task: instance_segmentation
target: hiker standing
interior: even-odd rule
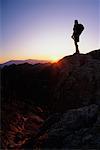
[[[83,30],[84,30],[84,26],[82,24],[78,24],[78,20],[75,20],[74,23],[73,31],[73,35],[71,36],[74,40],[76,51],[76,53],[79,53],[78,45],[77,42],[79,42],[79,37]]]

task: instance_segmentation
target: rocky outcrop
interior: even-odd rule
[[[55,117],[55,120],[51,126],[47,128],[46,132],[47,132],[48,137],[46,141],[44,143],[42,147],[45,149],[66,149],[73,149],[82,148],[88,149],[92,148],[99,149],[100,147],[100,115],[99,108],[97,105],[93,104],[92,105],[83,107],[78,109],[73,109],[68,111],[64,113],[57,113],[50,117],[49,121],[50,123],[50,118],[52,121],[52,116],[54,119],[54,116],[60,116],[59,120],[57,122],[56,118],[58,117]],[[47,122],[44,124],[46,127]]]
[[[65,111],[66,109],[79,108],[79,107],[88,105],[93,103],[97,103],[100,104],[100,60],[98,59],[92,59],[94,58],[90,55],[77,54],[67,58],[67,57],[64,58],[59,62],[62,69],[61,69],[58,83],[56,87],[55,86],[54,97],[54,111]]]

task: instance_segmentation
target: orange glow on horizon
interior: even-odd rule
[[[13,54],[10,55],[12,56],[8,56],[7,54],[3,57],[2,55],[0,58],[0,64],[4,63],[11,60],[25,60],[29,59],[38,60],[43,60],[48,61],[52,63],[56,63],[57,61],[63,57],[64,57],[64,55],[60,56],[62,55],[59,56],[55,54],[52,54],[48,55],[50,54],[45,55],[39,54],[41,55],[31,55],[31,56],[27,54],[28,55],[24,55],[23,53],[23,57],[21,54],[19,54],[16,56]]]
[[[59,58],[58,57],[54,55],[54,56],[51,57],[51,62],[54,63],[58,62]]]

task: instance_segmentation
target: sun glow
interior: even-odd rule
[[[56,63],[59,59],[58,57],[54,55],[54,56],[51,57],[51,61],[52,63]]]

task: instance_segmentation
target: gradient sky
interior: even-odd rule
[[[84,25],[85,29],[80,37],[79,48],[82,53],[85,53],[99,48],[100,42],[100,27],[99,29],[100,23],[99,17],[100,11],[99,13],[100,7],[100,0],[1,0],[1,10],[0,16],[1,24],[1,31],[0,29],[1,35],[0,39],[1,41],[0,48],[1,54],[0,63],[13,59],[51,59],[54,57],[61,58],[66,55],[73,54],[75,51],[74,43],[71,37],[72,31],[73,33],[73,28],[74,20],[77,19]]]

